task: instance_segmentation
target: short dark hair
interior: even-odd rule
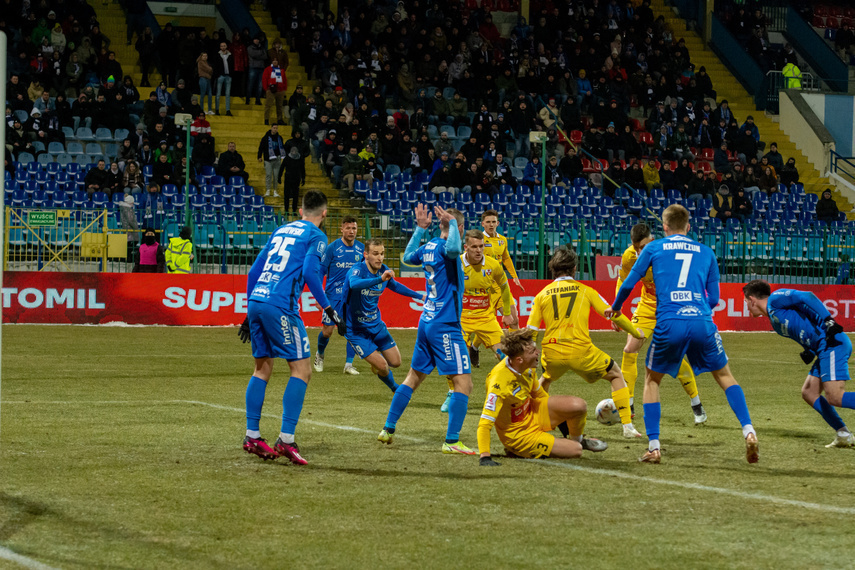
[[[302,202],[302,207],[304,215],[317,215],[321,210],[326,208],[328,201],[326,195],[323,193],[318,191],[310,190],[304,196]]]
[[[344,216],[342,220],[341,225],[343,225],[351,223],[358,223],[358,221],[356,217],[349,215],[345,216]]]
[[[631,241],[633,244],[637,244],[651,235],[651,231],[649,226],[645,223],[641,222],[633,226],[630,233]]]
[[[742,289],[745,297],[754,297],[758,299],[763,299],[768,298],[771,294],[771,288],[768,282],[757,279],[748,282]]]
[[[566,247],[562,247],[557,250],[548,263],[548,268],[553,278],[564,276],[574,277],[578,264],[578,254],[573,250]]]

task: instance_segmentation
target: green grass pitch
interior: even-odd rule
[[[637,464],[647,440],[623,441],[619,426],[602,426],[593,419],[593,407],[610,393],[606,382],[589,385],[570,374],[554,384],[554,393],[572,393],[588,400],[588,434],[608,440],[609,450],[577,460],[525,461],[499,458],[501,468],[479,468],[477,457],[447,456],[440,451],[448,417],[438,411],[447,387],[435,374],[423,384],[399,423],[397,440],[389,448],[376,442],[392,393],[359,361],[360,377],[343,375],[344,342],[335,336],[327,351],[326,371],[311,378],[297,437],[309,466],[262,461],[242,452],[244,391],[253,365],[248,345],[239,344],[235,328],[149,328],[6,326],[3,331],[2,394],[0,445],[0,567],[13,567],[11,552],[60,568],[567,568],[836,568],[852,566],[854,450],[825,448],[835,434],[799,397],[806,371],[794,343],[771,334],[724,334],[724,343],[737,379],[743,385],[760,441],[761,463],[748,466],[738,422],[709,374],[699,377],[701,396],[709,416],[709,424],[695,428],[687,396],[673,379],[663,383],[662,465]],[[267,394],[261,433],[275,440],[288,366],[278,361]],[[461,440],[473,447],[490,359],[483,355]],[[594,342],[619,360],[625,334],[594,333]],[[395,377],[404,379],[416,331],[393,331],[405,360]],[[853,412],[841,410],[843,420],[855,423]],[[494,432],[493,454],[503,454]],[[634,423],[643,432],[641,414]],[[317,329],[309,332],[314,347]]]

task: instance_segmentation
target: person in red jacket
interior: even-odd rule
[[[265,121],[265,125],[270,124],[269,112],[275,107],[275,116],[273,120],[282,124],[286,124],[283,116],[283,107],[287,86],[287,81],[285,69],[280,67],[277,59],[273,59],[270,66],[265,69],[262,76],[262,88],[266,95],[264,111]]]

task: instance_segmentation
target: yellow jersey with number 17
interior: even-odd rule
[[[641,299],[633,315],[638,318],[655,319],[657,302],[656,299],[656,291],[651,267],[644,276],[640,280],[642,284],[641,295]],[[616,285],[616,292],[619,290],[621,285],[629,274],[638,258],[638,253],[631,244],[623,253],[621,259],[621,264]]]

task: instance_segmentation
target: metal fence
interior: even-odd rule
[[[722,282],[740,282],[760,278],[779,283],[835,283],[850,277],[848,260],[855,254],[855,235],[846,228],[727,225],[714,220],[703,222],[697,220],[689,235],[712,248],[718,257]],[[4,269],[23,271],[131,272],[139,236],[139,229],[121,227],[116,213],[109,210],[31,210],[7,207]],[[610,279],[609,275],[596,274],[597,256],[620,256],[629,245],[631,226],[643,219],[661,235],[661,224],[652,213],[641,211],[638,216],[561,218],[549,215],[541,238],[539,217],[503,217],[498,231],[508,238],[510,254],[521,278],[547,278],[538,269],[538,258],[542,247],[547,259],[559,246],[573,247],[580,255],[579,279]],[[255,215],[238,212],[215,219],[194,221],[194,273],[245,274],[275,228],[289,220],[281,216],[262,219]],[[386,263],[397,271],[418,275],[418,269],[403,266],[401,257],[413,229],[412,220],[402,223],[392,221],[390,216],[363,211],[356,216],[360,227],[359,239],[380,238],[386,244]],[[178,235],[183,225],[181,219],[164,218],[150,222],[161,234],[161,244]],[[342,218],[355,213],[353,209],[332,209],[324,226],[330,241],[338,238]],[[471,215],[467,218],[466,227],[480,227],[480,219]],[[435,222],[430,231],[435,237],[440,231]],[[56,220],[51,223],[51,212],[56,212]]]

